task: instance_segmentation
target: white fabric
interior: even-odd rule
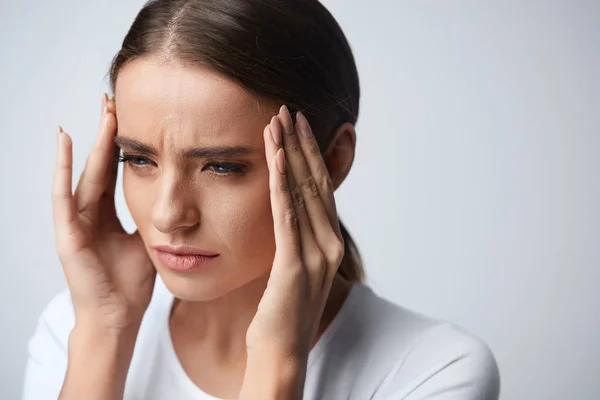
[[[364,284],[354,284],[348,297],[338,313],[309,355],[304,400],[418,400],[498,400],[500,383],[497,364],[487,345],[469,333],[449,323],[432,319],[398,306],[379,296]],[[198,388],[185,373],[177,357],[172,344],[168,322],[173,297],[158,277],[152,300],[141,325],[127,379],[124,399],[129,400],[177,399],[182,400],[219,400]],[[74,314],[68,290],[54,297],[41,315],[36,331],[29,343],[29,355],[23,396],[23,400],[43,400],[56,399],[62,385],[67,364],[67,344],[69,334],[74,324]]]

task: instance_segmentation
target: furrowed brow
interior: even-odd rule
[[[251,154],[257,152],[257,149],[241,146],[222,146],[220,147],[206,147],[187,149],[182,152],[184,157],[193,158],[229,158]]]
[[[182,156],[188,158],[230,158],[252,154],[258,152],[258,150],[254,148],[242,146],[219,146],[215,147],[203,147],[186,149],[178,153]],[[153,147],[133,139],[123,136],[116,136],[114,140],[115,144],[120,147],[129,149],[137,152],[156,156],[157,152]]]
[[[114,140],[115,144],[120,147],[129,149],[138,152],[151,155],[158,155],[155,149],[136,140],[122,136],[116,136]]]

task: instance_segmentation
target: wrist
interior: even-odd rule
[[[136,330],[140,325],[145,313],[146,308],[140,309],[136,309],[130,306],[111,304],[110,305],[89,307],[83,306],[75,306],[75,319],[77,327],[102,331],[108,335],[116,335],[120,336],[129,331]]]
[[[255,354],[249,354],[247,358],[246,370],[240,394],[240,400],[273,399],[298,400],[302,398],[307,364],[307,357],[295,356],[279,356],[265,353],[261,355]]]
[[[126,329],[107,329],[101,325],[93,324],[88,321],[84,324],[82,320],[78,320],[69,337],[68,346],[68,361],[67,372],[61,393],[61,399],[82,398],[94,399],[121,398],[124,390],[125,382],[131,359],[139,326],[131,326]]]
[[[126,327],[118,328],[107,327],[104,325],[88,321],[78,319],[69,337],[69,350],[73,350],[82,351],[86,353],[94,351],[97,349],[111,350],[110,353],[122,354],[134,346],[139,328],[139,324],[133,324]]]

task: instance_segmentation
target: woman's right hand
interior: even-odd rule
[[[121,330],[139,324],[151,298],[156,272],[138,232],[129,235],[123,228],[116,214],[114,198],[118,166],[118,149],[114,143],[117,125],[115,103],[104,94],[102,100],[102,113],[98,135],[74,194],[72,190],[72,139],[58,127],[58,146],[52,198],[54,222],[57,251],[69,286],[77,323],[93,324],[94,329]]]

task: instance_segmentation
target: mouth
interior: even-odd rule
[[[213,260],[219,256],[218,253],[193,247],[187,246],[171,247],[173,246],[154,246],[153,248],[158,259],[162,265],[169,269],[180,272],[185,272],[194,271],[208,266]]]

